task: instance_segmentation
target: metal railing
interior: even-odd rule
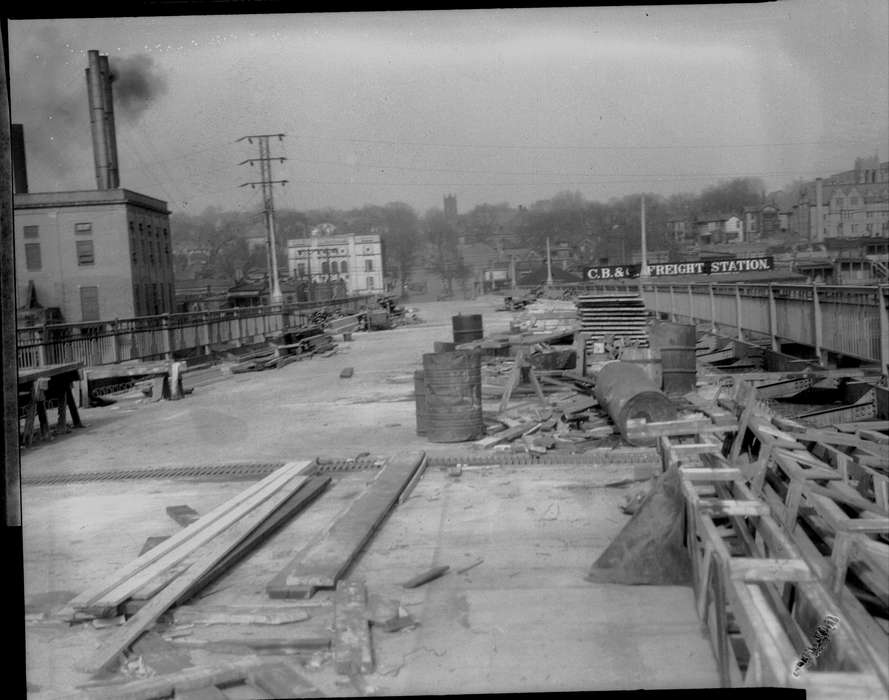
[[[17,356],[20,369],[60,363],[81,362],[86,366],[95,366],[133,360],[182,357],[191,353],[205,354],[211,346],[229,343],[247,344],[264,340],[266,336],[310,324],[313,315],[320,310],[348,314],[373,305],[375,296],[358,296],[349,298],[268,306],[237,308],[214,311],[180,313],[106,321],[21,328],[17,329]]]
[[[884,370],[889,364],[889,285],[855,286],[848,285],[840,286],[748,283],[678,284],[632,281],[618,283],[586,285],[585,290],[635,291],[641,294],[648,309],[680,320],[709,322],[715,326],[734,328],[741,339],[746,331],[771,337],[773,349],[778,349],[781,342],[810,346],[818,356],[830,353],[852,357],[868,362],[878,362]]]

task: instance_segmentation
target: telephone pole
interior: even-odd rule
[[[273,186],[277,184],[284,185],[288,180],[272,180],[271,163],[274,159],[283,163],[287,158],[270,155],[269,139],[276,136],[280,142],[285,134],[277,134],[265,134],[244,136],[236,142],[247,140],[251,145],[256,138],[259,146],[259,157],[242,161],[239,165],[249,163],[252,167],[257,161],[260,165],[260,181],[243,183],[241,187],[250,186],[254,188],[258,185],[262,187],[264,210],[267,232],[267,258],[269,270],[270,300],[271,304],[280,304],[283,300],[278,277],[275,230],[273,191]]]

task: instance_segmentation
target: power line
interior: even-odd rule
[[[841,141],[817,141],[726,144],[671,144],[649,145],[551,145],[517,144],[445,143],[347,137],[332,137],[311,134],[299,137],[305,140],[310,139],[355,143],[367,143],[398,146],[412,146],[446,148],[476,148],[512,150],[587,150],[598,151],[617,150],[675,150],[745,148],[766,148],[823,145],[859,145],[866,142],[849,140]]]

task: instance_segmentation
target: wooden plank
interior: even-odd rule
[[[80,607],[81,611],[98,616],[107,616],[116,612],[116,608],[134,593],[157,577],[168,577],[170,573],[182,568],[181,564],[190,555],[213,540],[252,509],[277,494],[284,483],[292,483],[285,472],[282,478],[271,482],[242,502],[233,509],[201,530],[193,537],[188,539],[179,546],[142,569],[99,597]],[[301,476],[297,477],[299,486],[310,478]],[[160,550],[167,543],[163,543],[151,551]],[[181,532],[186,532],[191,528],[185,528]]]
[[[183,527],[187,526],[198,520],[201,516],[194,509],[187,505],[175,505],[166,507],[167,514],[178,524]]]
[[[414,489],[424,474],[428,464],[428,460],[425,456],[420,466],[416,471],[414,475],[397,498],[399,506],[409,499]]]
[[[179,672],[121,684],[116,684],[105,687],[89,687],[89,697],[99,700],[154,700],[187,691],[218,685],[226,685],[243,681],[251,671],[265,665],[264,661],[255,656],[233,661],[229,663],[197,668],[190,668]]]
[[[770,513],[769,507],[764,502],[757,500],[702,499],[698,507],[701,514],[705,514],[712,517],[741,516],[745,517],[766,515]]]
[[[247,678],[250,683],[273,698],[304,698],[323,697],[322,693],[304,677],[300,674],[289,664],[281,662],[272,664],[267,664],[248,672]]]
[[[183,650],[164,639],[152,630],[147,630],[133,645],[132,651],[133,655],[142,657],[143,664],[159,675],[174,673],[183,670],[192,666],[190,656]]]
[[[450,567],[446,565],[434,567],[414,577],[402,584],[403,588],[415,588],[442,576],[448,571]]]
[[[287,463],[268,476],[209,512],[190,526],[177,533],[145,554],[121,568],[101,583],[75,597],[57,614],[61,617],[70,617],[79,608],[104,595],[132,576],[175,549],[224,516],[250,497],[272,484],[276,484],[308,467],[313,462],[307,461]]]
[[[731,579],[750,582],[755,581],[806,581],[814,579],[814,575],[806,562],[801,559],[782,559],[751,557],[734,557],[729,562],[729,572]]]
[[[331,476],[318,476],[310,478],[268,518],[204,576],[197,580],[193,586],[181,596],[180,603],[189,600],[192,595],[208,586],[287,522],[313,502],[331,482]],[[132,600],[144,600],[152,597],[190,565],[190,561],[201,554],[197,552],[192,554],[181,569],[174,568],[163,573],[141,588],[133,594]]]
[[[704,467],[700,468],[680,466],[680,474],[692,482],[696,482],[701,481],[706,482],[715,481],[732,481],[742,478],[742,473],[737,468],[708,468]]]
[[[168,586],[159,593],[122,626],[116,629],[97,651],[83,664],[83,670],[92,673],[109,668],[118,662],[120,655],[169,608],[180,600],[181,596],[198,580],[209,571],[282,504],[303,484],[304,477],[292,477],[292,482],[278,487],[278,491],[244,515],[208,545],[200,559]]]
[[[203,688],[188,690],[178,690],[175,694],[175,700],[228,700],[228,696],[215,686],[210,685]]]
[[[310,597],[317,588],[334,588],[393,506],[408,482],[422,463],[425,456],[421,451],[394,456],[380,471],[369,487],[335,520],[322,538],[301,552],[267,584],[267,593],[272,598],[301,597]]]
[[[341,580],[337,584],[334,602],[334,663],[337,673],[352,676],[364,673],[371,673],[374,668],[374,662],[366,603],[367,603],[366,589],[363,581],[353,580]]]
[[[709,418],[702,419],[650,422],[645,422],[633,420],[627,421],[627,436],[629,440],[658,438],[664,436],[697,435],[716,433],[734,432],[737,428],[736,424],[726,425],[714,425]]]

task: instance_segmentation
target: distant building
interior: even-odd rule
[[[792,194],[794,198],[789,219],[789,230],[798,237],[809,241],[818,242],[828,238],[889,237],[889,162],[880,163],[875,155],[868,159],[856,159],[854,169],[805,183]]]
[[[456,219],[458,215],[456,195],[452,194],[444,195],[444,214],[447,219],[452,221]]]
[[[24,298],[30,284],[40,306],[58,308],[65,323],[87,322],[174,312],[174,278],[170,228],[170,213],[165,202],[123,188],[99,190],[14,194],[16,271],[19,298]]]
[[[349,294],[383,293],[384,289],[381,241],[378,234],[357,235],[345,234],[341,235],[313,236],[306,238],[293,238],[288,241],[288,269],[293,279],[316,283],[342,280]]]
[[[694,224],[695,241],[700,245],[704,245],[713,243],[740,242],[744,240],[744,230],[742,218],[734,214],[727,213],[723,214],[705,214],[698,217]]]

